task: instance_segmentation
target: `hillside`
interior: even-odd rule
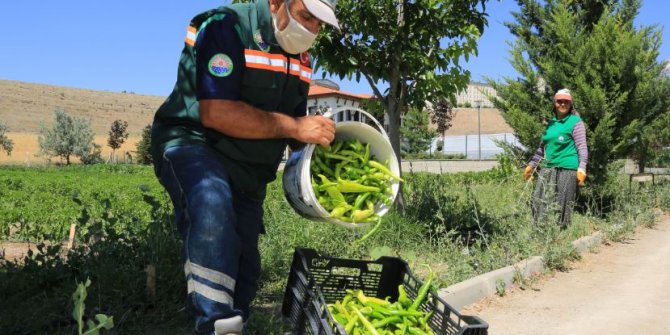
[[[477,134],[480,126],[482,134],[490,134],[513,133],[514,131],[505,121],[500,112],[500,111],[494,108],[482,108],[479,114],[477,108],[455,108],[455,114],[452,123],[452,127],[446,131],[446,136],[467,135]]]
[[[128,122],[130,135],[139,136],[143,127],[151,123],[154,113],[166,97],[92,90],[4,80],[0,80],[0,118],[8,127],[9,132],[26,133],[38,133],[40,125],[44,124],[50,127],[53,122],[54,110],[61,108],[71,115],[90,119],[92,128],[96,135],[107,135],[113,121],[119,119]]]
[[[114,120],[128,121],[130,138],[116,154],[122,158],[128,153],[133,153],[143,128],[151,123],[154,113],[166,97],[83,89],[14,81],[0,80],[0,120],[8,126],[8,137],[15,143],[11,157],[0,151],[0,164],[25,164],[43,162],[43,157],[39,157],[38,133],[41,125],[52,126],[55,109],[62,109],[71,115],[89,119],[95,135],[95,142],[102,147],[104,157],[109,157],[110,149],[107,145],[108,132]],[[446,136],[477,134],[479,122],[477,108],[457,108],[452,127],[446,132]],[[481,111],[481,134],[512,133],[512,129],[506,124],[498,110],[484,107]]]

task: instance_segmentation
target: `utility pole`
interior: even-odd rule
[[[481,107],[482,101],[480,100],[476,100],[475,103],[478,110],[478,159],[481,160]]]

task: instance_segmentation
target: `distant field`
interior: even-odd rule
[[[41,126],[52,127],[55,110],[61,109],[72,116],[84,118],[91,122],[91,128],[96,135],[95,142],[102,146],[102,157],[107,161],[110,157],[111,150],[107,145],[108,131],[115,120],[127,121],[130,137],[116,153],[117,159],[122,162],[126,152],[134,152],[143,128],[151,123],[155,111],[166,97],[136,94],[129,92],[110,92],[14,81],[0,80],[0,120],[8,127],[7,136],[15,143],[10,157],[4,152],[0,152],[0,165],[18,165],[25,164],[32,165],[47,164],[46,158],[36,156],[39,151],[38,142],[38,134]],[[58,163],[57,159],[52,163]]]
[[[5,152],[0,152],[0,165],[39,165],[48,163],[45,158],[37,156],[39,150],[38,139],[38,135],[34,133],[30,133],[8,132],[7,137],[13,141],[14,145],[11,156],[7,156]],[[140,136],[131,136],[116,152],[116,159],[123,162],[126,151],[135,157],[134,153],[138,141],[140,140]],[[102,146],[102,158],[108,160],[112,151],[107,144],[108,135],[97,135],[94,142]],[[60,162],[56,157],[51,163]]]
[[[53,124],[54,111],[58,109],[63,110],[73,116],[84,118],[91,121],[91,127],[95,134],[102,135],[107,134],[114,120],[128,121],[128,132],[133,136],[140,136],[142,129],[151,122],[155,112],[166,97],[152,96],[131,93],[101,91],[14,81],[0,80],[0,120],[8,126],[8,132],[23,133],[38,133],[42,125],[49,127]]]

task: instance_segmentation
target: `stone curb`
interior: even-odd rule
[[[542,256],[532,256],[513,265],[492,271],[452,285],[438,290],[438,295],[456,310],[460,310],[465,307],[497,293],[497,288],[499,285],[505,288],[513,287],[514,283],[514,278],[520,276],[524,279],[527,279],[534,275],[546,272]],[[586,236],[572,242],[573,247],[581,254],[591,250],[593,247],[602,243],[604,235],[599,231],[589,236]]]

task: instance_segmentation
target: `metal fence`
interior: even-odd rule
[[[465,155],[467,159],[494,159],[496,155],[504,152],[501,148],[497,146],[494,140],[503,142],[518,146],[522,146],[513,133],[502,133],[500,134],[478,134],[454,136],[445,136],[441,152],[448,154],[461,154]],[[442,138],[435,138],[432,143],[430,151],[437,152],[438,145]],[[481,146],[479,140],[481,136]]]

